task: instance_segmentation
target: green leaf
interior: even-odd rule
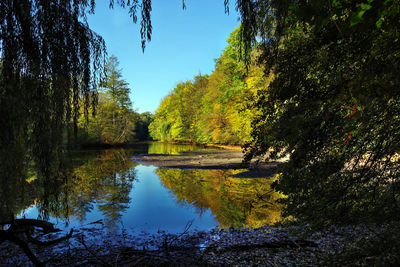
[[[377,28],[380,29],[383,23],[384,19],[384,17],[380,17],[380,18],[376,23]]]
[[[361,3],[360,6],[363,11],[366,11],[372,8],[372,5],[363,3]]]
[[[362,21],[362,17],[366,11],[362,10],[357,13],[353,13],[353,14],[350,20],[350,24],[352,27],[358,24]]]
[[[342,8],[342,6],[339,0],[333,0],[333,7],[336,8]]]
[[[380,17],[378,21],[376,23],[377,28],[380,29],[385,19],[383,18],[386,16],[387,12],[387,10],[383,10],[385,11],[381,12]]]
[[[372,5],[366,3],[362,3],[357,5],[359,8],[360,9],[356,12],[352,14],[350,21],[351,26],[354,26],[361,22],[363,18],[364,13],[372,8]],[[369,3],[372,3],[373,0],[368,0]]]

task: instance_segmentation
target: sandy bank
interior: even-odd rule
[[[242,163],[243,159],[243,154],[241,151],[231,150],[227,150],[208,150],[184,152],[180,155],[152,154],[142,154],[133,156],[133,160],[139,163],[168,168],[191,169],[247,169],[247,166]],[[266,177],[272,176],[276,171],[277,162],[272,162],[268,163],[262,162],[256,166],[253,162],[250,167],[250,168],[242,173],[235,175],[235,177],[249,178]]]

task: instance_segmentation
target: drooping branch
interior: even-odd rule
[[[62,237],[53,240],[47,241],[42,241],[32,236],[36,229],[45,234],[52,233],[62,231],[54,227],[52,223],[46,221],[33,219],[13,219],[15,220],[4,222],[0,222],[0,225],[10,225],[7,230],[0,230],[0,244],[5,241],[10,241],[14,243],[19,246],[32,262],[37,266],[45,266],[37,257],[32,251],[29,246],[29,242],[30,243],[40,246],[49,246],[57,244],[72,237],[73,229],[66,235]],[[20,238],[21,234],[26,236],[27,242]]]

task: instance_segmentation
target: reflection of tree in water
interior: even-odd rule
[[[178,203],[185,204],[189,203],[202,210],[210,208],[211,210],[222,227],[255,227],[265,225],[270,225],[281,220],[281,206],[276,200],[283,196],[271,189],[271,184],[275,178],[252,178],[248,179],[238,178],[233,178],[229,176],[240,171],[224,170],[188,170],[159,168],[156,171],[164,185],[174,192],[178,200]]]
[[[52,172],[54,176],[40,176],[31,169],[22,175],[14,177],[14,179],[5,179],[5,176],[0,176],[0,221],[8,221],[16,217],[21,212],[29,207],[33,204],[37,205],[39,212],[39,218],[43,219],[47,219],[50,212],[58,209],[59,205],[55,201],[59,200],[60,191],[60,187],[65,179],[65,171]]]
[[[182,152],[188,151],[205,149],[204,146],[199,145],[187,144],[178,144],[162,142],[151,142],[149,145],[147,154],[175,154],[173,155],[179,154]]]
[[[0,221],[7,221],[12,219],[22,210],[28,207],[34,200],[34,187],[23,179],[19,179],[17,178],[13,180],[7,179],[6,180],[6,176],[0,176]]]
[[[129,194],[132,188],[132,183],[135,174],[133,168],[135,164],[129,157],[127,150],[112,150],[105,150],[94,157],[87,159],[86,163],[73,169],[73,178],[68,184],[69,200],[71,215],[80,219],[84,220],[86,213],[90,211],[94,208],[95,201],[99,210],[103,213],[106,223],[109,227],[113,227],[121,216],[123,211],[127,209],[130,201]]]
[[[66,163],[67,167],[55,178],[46,180],[37,178],[33,173],[28,181],[24,180],[4,181],[1,178],[0,201],[0,214],[1,218],[9,218],[10,216],[15,216],[35,202],[40,214],[39,217],[46,220],[50,216],[62,219],[67,219],[72,216],[77,218],[81,221],[85,219],[86,213],[92,211],[96,202],[98,208],[103,214],[108,227],[113,227],[120,217],[123,211],[127,209],[130,201],[129,194],[131,190],[135,174],[133,168],[135,164],[129,157],[129,151],[121,149],[112,149],[100,151],[72,152]]]

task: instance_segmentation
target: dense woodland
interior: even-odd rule
[[[194,80],[179,84],[161,104],[150,127],[152,137],[163,140],[180,140],[202,142],[243,144],[246,152],[246,161],[266,155],[269,161],[289,155],[289,161],[279,164],[280,179],[275,183],[275,188],[288,196],[281,201],[286,204],[285,215],[299,222],[307,222],[320,229],[333,224],[346,224],[376,222],[383,223],[393,222],[389,228],[395,232],[398,226],[400,201],[400,155],[400,107],[399,102],[400,40],[400,1],[369,1],[249,1],[243,13],[242,28],[233,32],[221,57],[217,59],[214,72],[209,76],[196,76]],[[388,262],[392,262],[397,241],[387,247]],[[245,38],[253,33],[252,43]]]
[[[368,220],[396,219],[399,214],[399,149],[400,141],[398,72],[400,63],[398,1],[370,1],[366,3],[356,3],[356,1],[311,2],[249,1],[249,9],[253,8],[251,15],[244,20],[241,28],[234,31],[228,40],[228,45],[216,62],[214,73],[209,76],[197,76],[191,81],[180,83],[162,102],[150,127],[151,135],[160,140],[188,141],[204,143],[223,143],[244,144],[247,160],[268,154],[271,160],[290,155],[290,160],[279,165],[282,176],[276,187],[287,195],[287,214],[313,222],[320,226],[332,223],[364,222]],[[252,29],[255,36],[249,44],[244,38]],[[316,211],[324,215],[315,218]]]
[[[247,65],[241,60],[242,56],[240,37],[240,28],[232,32],[227,41],[227,46],[220,57],[216,60],[215,69],[211,75],[198,75],[191,81],[179,83],[168,96],[164,98],[154,115],[150,128],[150,134],[154,139],[164,141],[174,141],[204,143],[241,144],[251,141],[251,124],[257,113],[257,109],[251,107],[258,89],[264,88],[269,83],[270,79],[264,75],[263,66],[255,63]],[[260,50],[254,50],[251,54],[254,60],[260,55]]]
[[[400,164],[400,2],[396,0],[237,0],[236,5],[242,24],[231,36],[211,75],[198,75],[191,81],[180,83],[164,100],[155,115],[150,128],[153,137],[162,140],[244,144],[247,160],[266,155],[273,160],[289,155],[289,161],[279,164],[278,171],[282,174],[273,186],[284,194],[285,216],[298,223],[308,223],[317,228],[326,228],[330,225],[364,223],[388,223],[384,243],[365,242],[363,251],[353,254],[360,264],[375,263],[390,265],[399,262]],[[106,64],[104,40],[90,29],[85,18],[86,12],[93,12],[95,1],[25,1],[0,1],[1,74],[0,81],[0,158],[1,194],[17,191],[25,182],[28,166],[34,167],[42,183],[49,183],[58,177],[63,155],[63,136],[67,128],[86,128],[87,138],[94,142],[126,142],[134,130],[127,118],[132,115],[122,91],[116,93],[111,89],[97,89],[99,84],[113,83],[99,76]],[[142,47],[151,37],[151,0],[142,0],[140,6],[138,1],[109,1],[127,8],[136,23],[138,11],[142,16],[141,24]],[[91,115],[99,114],[98,121],[85,122]],[[117,111],[122,116],[115,120]],[[230,0],[224,0],[227,8]],[[102,123],[99,131],[97,122]]]

